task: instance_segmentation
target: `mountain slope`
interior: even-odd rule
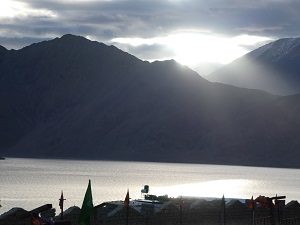
[[[8,50],[2,46],[0,44],[0,63],[2,59],[7,52]]]
[[[17,51],[9,51],[0,64],[0,100],[2,104],[0,111],[0,137],[1,155],[25,157],[49,157],[157,161],[210,163],[271,166],[298,167],[300,140],[299,128],[300,96],[277,97],[261,91],[238,88],[226,85],[210,83],[191,70],[172,61],[156,62],[150,63],[142,61],[116,48],[71,35],[66,35],[60,38],[32,45]]]
[[[275,94],[284,95],[300,93],[300,38],[284,38],[268,44],[257,49],[236,60],[232,63],[221,68],[208,76],[211,81],[215,81],[242,87],[258,89],[264,90]]]

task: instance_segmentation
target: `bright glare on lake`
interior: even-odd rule
[[[188,196],[213,197],[221,197],[220,194],[226,193],[226,196],[233,198],[239,198],[243,197],[246,198],[249,196],[245,196],[245,190],[251,186],[254,186],[255,182],[250,180],[244,179],[227,179],[223,180],[217,180],[201,182],[198,183],[184,184],[177,185],[164,187],[155,189],[157,194],[162,195],[167,192],[171,196]]]

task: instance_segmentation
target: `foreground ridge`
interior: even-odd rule
[[[264,196],[260,196],[254,200],[231,199],[214,199],[208,200],[203,198],[189,197],[168,198],[167,196],[163,196],[145,195],[145,199],[130,200],[128,219],[129,224],[197,224],[250,224],[272,225],[279,224],[299,224],[300,220],[300,204],[296,201],[292,201],[286,204],[280,199],[284,196],[273,197],[273,201],[268,202],[267,206],[263,202],[272,199]],[[29,211],[19,208],[14,208],[0,216],[0,224],[3,225],[25,224],[23,225],[31,224],[32,219],[39,214],[39,218],[46,223],[62,224],[77,225],[80,213],[80,208],[76,206],[71,207],[65,211],[63,220],[60,215],[55,216],[55,210],[50,203]],[[125,224],[126,218],[126,208],[123,201],[113,201],[111,202],[105,202],[95,206],[93,211],[94,213],[91,219],[92,224]]]

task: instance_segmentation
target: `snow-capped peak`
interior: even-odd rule
[[[249,53],[248,56],[252,58],[257,58],[263,55],[268,58],[272,61],[277,61],[291,52],[296,46],[300,45],[300,38],[283,38],[285,39],[280,39],[278,40],[265,45]]]

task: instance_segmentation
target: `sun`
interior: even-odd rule
[[[228,37],[210,33],[192,32],[184,32],[176,32],[164,38],[161,42],[171,48],[175,53],[174,59],[182,64],[193,67],[200,63],[212,63],[227,64],[250,51],[244,46],[250,45],[248,46],[255,45],[258,43],[262,43],[266,41],[271,41],[272,39],[265,37],[254,36],[246,35],[241,35],[232,37]]]
[[[245,35],[234,36],[232,37],[224,36],[207,32],[187,31],[177,31],[165,36],[150,38],[128,38],[124,37],[112,39],[112,42],[118,44],[124,44],[136,47],[144,45],[152,46],[153,45],[158,44],[172,50],[174,52],[173,59],[182,64],[187,66],[194,67],[202,63],[211,63],[226,64],[231,62],[237,58],[242,56],[250,51],[244,46],[254,46],[267,41],[271,41],[272,39],[268,37]],[[149,60],[157,60],[166,59],[163,55],[160,59],[151,59]]]
[[[200,63],[217,63],[226,64],[248,52],[246,50],[235,43],[230,41],[230,39],[216,36],[196,33],[178,33],[180,34],[175,34],[168,37],[168,44],[170,48],[174,49],[175,55],[174,59],[185,65],[193,67]]]

